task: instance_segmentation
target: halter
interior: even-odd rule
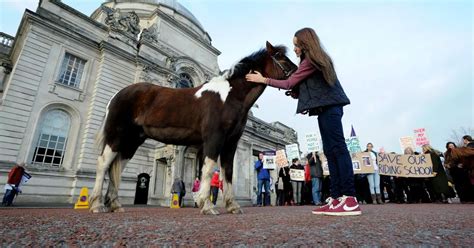
[[[285,76],[285,77],[289,77],[293,71],[292,70],[288,70],[284,68],[282,64],[274,57],[274,55],[271,55],[271,57],[273,61],[283,72]],[[278,51],[275,55],[278,55],[279,53]]]

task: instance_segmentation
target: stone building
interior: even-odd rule
[[[212,45],[210,36],[195,17],[185,8],[174,0],[137,0],[133,1],[117,0],[104,2],[89,17],[58,0],[41,0],[35,12],[26,10],[15,38],[1,32],[0,117],[0,181],[5,183],[7,174],[14,162],[26,162],[28,170],[33,177],[23,189],[23,193],[16,201],[21,202],[75,203],[82,187],[93,188],[98,151],[95,142],[95,136],[103,121],[107,104],[114,94],[124,87],[133,83],[145,81],[168,87],[191,87],[198,86],[220,72],[217,62],[219,50]],[[167,145],[148,139],[140,148],[124,170],[119,194],[124,204],[142,203],[160,205],[169,205],[169,193],[172,181],[177,176],[184,178],[188,192],[195,177],[199,176],[203,159],[196,148]],[[245,205],[250,204],[256,182],[253,164],[259,151],[281,149],[287,144],[297,142],[296,131],[280,123],[266,123],[250,115],[235,157],[234,176],[234,189],[238,201]],[[191,194],[186,195],[185,204],[192,204]]]

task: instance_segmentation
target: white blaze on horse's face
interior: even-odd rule
[[[225,75],[221,75],[223,76],[217,76],[213,78],[207,83],[203,85],[202,86],[195,94],[196,97],[199,98],[201,97],[203,92],[206,91],[211,91],[216,93],[219,94],[222,101],[224,103],[231,89],[229,81],[227,81]]]

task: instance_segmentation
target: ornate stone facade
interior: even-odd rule
[[[217,62],[218,50],[212,46],[210,37],[191,13],[174,0],[139,0],[131,1],[117,0],[105,2],[89,17],[57,0],[41,0],[36,12],[26,11],[14,41],[4,45],[9,52],[3,52],[2,65],[4,73],[0,93],[0,181],[6,181],[5,176],[14,162],[27,162],[27,169],[33,177],[23,190],[23,194],[17,201],[71,203],[76,200],[82,187],[93,188],[98,150],[95,144],[95,137],[104,120],[106,106],[115,93],[130,84],[144,81],[167,87],[177,87],[177,81],[184,76],[198,86],[220,72]],[[150,176],[147,204],[169,205],[169,194],[172,180],[178,176],[183,178],[189,191],[195,177],[200,175],[202,159],[198,148],[167,145],[148,139],[140,148],[124,170],[119,194],[124,204],[132,204],[136,195],[137,176],[145,174]],[[254,195],[253,188],[256,184],[253,164],[259,151],[283,148],[285,144],[297,142],[295,130],[278,123],[268,124],[250,115],[235,158],[234,177],[234,189],[238,199],[243,205],[250,204]],[[191,194],[186,194],[185,204],[192,205]]]

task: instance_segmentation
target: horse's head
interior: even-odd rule
[[[265,61],[265,64],[263,69],[262,74],[268,77],[278,79],[285,79],[289,77],[298,67],[286,56],[286,52],[287,48],[284,46],[273,46],[270,42],[266,41],[266,51],[268,56]]]
[[[286,56],[286,52],[287,48],[284,46],[273,46],[267,41],[265,50],[264,48],[246,57],[241,60],[228,72],[229,74],[227,78],[230,80],[237,78],[244,78],[246,74],[252,71],[259,71],[263,76],[278,79],[285,79],[289,77],[298,67]],[[251,83],[252,86],[257,86],[258,84]]]

